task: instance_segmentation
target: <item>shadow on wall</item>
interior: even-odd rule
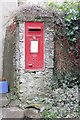
[[[15,71],[14,73],[15,69],[15,64],[14,60],[15,56],[15,52],[16,44],[15,46],[16,38],[16,28],[14,32],[14,28],[13,30],[11,26],[9,26],[8,28],[7,26],[6,32],[4,45],[3,60],[3,78],[7,80],[8,80],[10,88],[14,86],[13,85],[15,78]]]

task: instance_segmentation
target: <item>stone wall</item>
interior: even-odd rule
[[[44,24],[45,29],[44,34],[44,39],[45,43],[44,47],[45,51],[45,56],[44,54],[45,58],[44,61],[45,65],[45,69],[42,71],[29,71],[25,70],[25,22],[19,24],[19,40],[17,44],[17,55],[16,53],[17,61],[17,68],[19,80],[18,82],[19,86],[19,91],[20,99],[24,100],[27,99],[32,99],[38,96],[38,97],[43,96],[48,96],[50,92],[51,87],[50,87],[53,80],[53,72],[54,64],[53,60],[54,56],[54,38],[53,29],[52,31],[51,27],[53,23]]]

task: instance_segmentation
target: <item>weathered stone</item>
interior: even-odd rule
[[[19,100],[13,100],[9,103],[8,107],[15,107],[19,106],[20,102]]]
[[[21,109],[17,107],[12,107],[8,108],[3,108],[2,111],[3,118],[24,118],[24,110]]]
[[[0,107],[6,106],[9,102],[9,100],[7,98],[7,94],[3,94],[5,95],[1,95],[0,98]]]
[[[2,120],[3,115],[2,114],[2,108],[0,108],[0,120]]]
[[[44,29],[45,27],[44,32],[45,50],[45,67],[44,71],[40,71],[32,72],[27,71],[23,68],[25,68],[24,64],[25,58],[24,50],[25,51],[24,47],[25,43],[25,36],[24,38],[25,32],[25,23],[23,22],[19,22],[19,38],[17,46],[16,45],[17,50],[16,51],[18,55],[19,53],[19,56],[16,56],[17,62],[16,60],[17,68],[19,71],[20,69],[19,76],[20,74],[19,80],[21,83],[19,87],[20,87],[20,91],[19,93],[21,94],[20,97],[22,96],[24,98],[22,99],[27,98],[26,101],[30,95],[32,99],[33,98],[37,96],[37,95],[39,96],[43,95],[47,96],[49,95],[49,91],[51,90],[50,86],[51,82],[53,79],[53,69],[54,65],[53,61],[54,53],[53,46],[54,48],[54,36],[53,29],[52,24],[53,26],[53,20],[51,20],[51,17],[49,20],[50,14],[48,14],[44,9],[43,11],[41,7],[40,9],[40,13],[37,13],[36,9],[38,9],[36,6],[35,13],[34,12],[33,10],[32,12],[33,7],[34,6],[30,7],[27,11],[25,15],[28,14],[28,16],[25,17],[29,18],[25,20],[27,20],[30,19],[32,15],[34,15],[33,17],[35,16],[36,18],[36,13],[39,14],[40,14],[40,16],[44,15],[43,20],[44,18]],[[45,14],[43,13],[46,13],[46,15],[49,15],[47,20],[46,18],[45,20]],[[46,22],[46,20],[48,21],[50,20],[50,22]],[[22,19],[24,19],[23,16],[22,14]],[[20,19],[20,16],[17,16],[17,18],[19,17]],[[18,64],[19,62],[19,66]],[[28,13],[29,11],[29,14]]]
[[[29,108],[30,109],[26,109],[25,112],[25,116],[31,118],[40,118],[40,114],[38,110],[37,109]]]

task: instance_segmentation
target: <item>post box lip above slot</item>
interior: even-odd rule
[[[28,27],[28,31],[31,32],[37,32],[41,31],[41,27]]]

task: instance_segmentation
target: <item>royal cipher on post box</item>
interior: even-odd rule
[[[25,69],[28,70],[43,70],[44,68],[44,23],[42,22],[25,22]]]

